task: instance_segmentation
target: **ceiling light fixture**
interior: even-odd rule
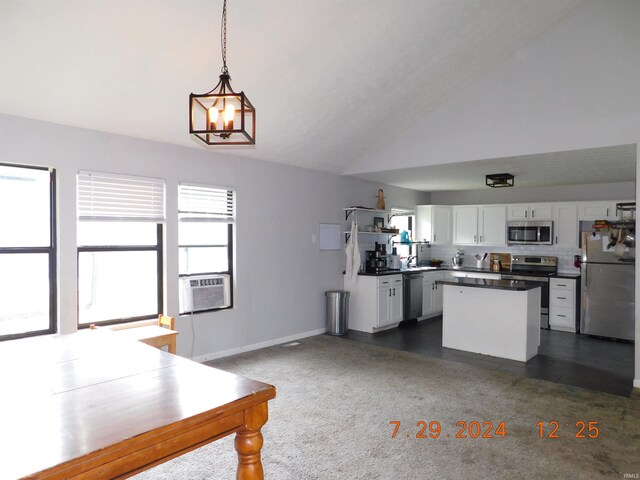
[[[221,28],[221,45],[223,66],[218,84],[209,92],[202,94],[191,93],[189,97],[189,105],[190,115],[189,132],[208,145],[255,145],[255,109],[249,100],[243,92],[235,93],[230,84],[230,77],[226,62],[226,0],[224,0]]]
[[[514,187],[514,175],[507,173],[501,173],[499,174],[494,174],[486,175],[486,185],[493,188],[506,187]]]

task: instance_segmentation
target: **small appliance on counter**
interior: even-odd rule
[[[463,258],[464,252],[458,250],[452,258],[452,264],[454,267],[457,266],[462,266],[464,258],[464,256]]]
[[[385,272],[387,271],[387,264],[386,245],[375,242],[375,250],[371,251],[372,250],[366,251],[366,256],[365,273],[373,273],[375,274]]]
[[[397,254],[397,250],[396,247],[393,247],[391,256],[389,258],[389,268],[393,270],[400,270],[401,268],[401,262],[400,258]]]

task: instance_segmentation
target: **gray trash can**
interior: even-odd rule
[[[326,291],[325,293],[326,299],[326,334],[333,335],[346,335],[348,328],[349,298],[350,292],[342,290]]]

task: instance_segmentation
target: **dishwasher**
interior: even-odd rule
[[[423,273],[411,273],[409,274],[403,274],[403,321],[416,319],[422,316],[423,290]]]

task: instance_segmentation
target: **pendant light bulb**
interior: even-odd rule
[[[211,130],[215,130],[216,128],[216,124],[218,119],[219,113],[218,109],[214,106],[211,106],[208,110],[208,115],[209,125]]]
[[[230,104],[227,104],[224,111],[224,121],[226,129],[232,129],[233,127],[233,121],[235,114],[235,109],[234,105]]]

